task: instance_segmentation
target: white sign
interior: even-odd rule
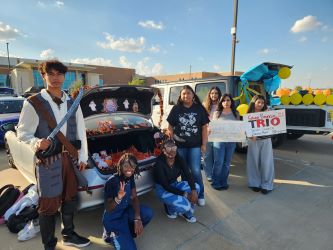
[[[209,127],[210,133],[208,136],[208,141],[211,142],[243,142],[246,140],[245,129],[245,124],[241,121],[236,121],[217,119],[218,120],[213,120],[209,123]]]
[[[277,134],[286,133],[286,125],[285,109],[277,110],[263,112],[251,113],[243,115],[243,120],[246,124],[246,134],[248,137],[259,136],[265,136]]]

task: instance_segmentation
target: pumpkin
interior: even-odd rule
[[[290,89],[286,88],[280,88],[276,91],[276,95],[280,97],[284,95],[289,95],[291,91]]]
[[[315,89],[317,90],[314,90],[313,94],[314,92],[314,96],[315,95],[323,94],[323,91],[319,89]]]
[[[331,90],[329,89],[325,89],[324,91],[323,89],[323,94],[327,96],[329,96],[331,94]]]

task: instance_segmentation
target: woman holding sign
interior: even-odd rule
[[[255,193],[260,191],[264,194],[267,194],[273,190],[274,171],[274,167],[273,152],[271,138],[267,136],[263,137],[249,137],[248,144],[247,161],[247,165],[248,185]],[[264,96],[260,95],[255,95],[252,99],[249,105],[248,112],[246,113],[253,113],[267,111],[268,109]]]
[[[228,179],[231,161],[236,147],[236,142],[214,142],[213,145],[214,155],[214,159],[212,175],[212,182],[211,184],[214,189],[219,190],[227,190],[229,187],[228,183]],[[239,115],[236,110],[234,100],[230,94],[224,94],[221,98],[218,105],[217,110],[214,114],[213,119],[230,120],[234,121],[235,120],[239,120]]]

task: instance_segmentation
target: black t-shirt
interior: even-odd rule
[[[202,144],[202,127],[209,122],[208,114],[202,106],[198,104],[193,103],[191,107],[187,108],[182,105],[175,105],[172,109],[167,119],[167,120],[174,130],[174,139],[178,147],[189,148],[196,147],[200,147]]]
[[[181,176],[182,181],[188,181],[191,190],[196,190],[194,181],[190,170],[183,159],[177,154],[175,160],[174,166],[172,168],[168,166],[165,156],[162,153],[157,159],[156,164],[154,168],[154,178],[155,182],[163,187],[167,191],[174,194],[179,195],[183,195],[184,192],[178,189],[171,186],[170,184],[176,182],[178,177]]]

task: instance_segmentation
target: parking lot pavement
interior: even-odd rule
[[[230,178],[230,189],[226,191],[217,191],[210,188],[209,183],[205,181],[206,193],[206,207],[197,207],[195,215],[199,222],[192,224],[187,223],[183,218],[169,219],[164,214],[162,206],[156,198],[153,191],[140,197],[141,203],[150,205],[154,210],[154,218],[145,230],[143,235],[136,240],[138,248],[143,250],[196,249],[332,249],[333,243],[332,235],[333,221],[332,217],[333,201],[333,155],[333,141],[327,140],[313,136],[306,136],[299,140],[290,142],[274,151],[276,176],[275,181],[275,188],[273,192],[265,196],[251,191],[246,184],[245,155],[235,153]],[[79,212],[76,218],[76,228],[78,232],[89,237],[94,244],[84,249],[105,249],[109,247],[102,242],[100,237],[102,232],[101,224],[102,208],[89,211]],[[3,224],[0,228],[0,238],[4,239],[1,244],[0,250],[41,249],[41,240],[39,236],[29,241],[22,243],[17,242],[16,235],[10,233]],[[0,152],[0,187],[10,181],[14,183],[25,182],[16,170],[5,169],[6,167],[4,152]],[[68,247],[64,247],[59,242],[56,249],[75,249]],[[58,218],[57,234],[60,239],[60,227]]]

